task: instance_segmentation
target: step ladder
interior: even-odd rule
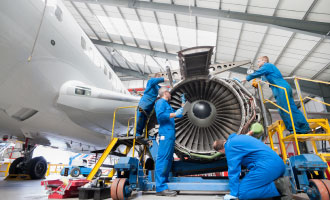
[[[129,127],[130,121],[134,118],[129,118],[128,121],[128,127],[126,137],[113,137],[114,133],[114,129],[116,112],[120,109],[135,108],[135,110],[138,106],[130,106],[126,107],[119,107],[115,109],[114,114],[113,120],[112,135],[111,140],[107,147],[103,151],[101,156],[96,163],[94,167],[90,173],[87,178],[87,180],[92,180],[95,175],[104,162],[108,155],[115,155],[121,157],[126,157],[132,148],[133,150],[132,154],[134,158],[135,150],[135,146],[144,146],[144,155],[145,153],[147,148],[146,148],[149,144],[146,138],[147,138],[147,128],[145,134],[141,136],[136,136],[136,123],[134,123],[134,132],[133,136],[129,136]],[[126,147],[124,151],[122,152],[116,152],[116,151],[120,145],[125,145]],[[108,177],[113,177],[115,173],[115,169],[112,169],[108,175]],[[136,122],[137,110],[135,111],[134,122]],[[142,157],[142,155],[140,159],[141,161]]]
[[[326,84],[330,85],[330,82],[325,82],[316,80],[312,80],[303,78],[294,77],[295,84],[297,93],[298,94],[303,111],[303,113],[312,131],[311,133],[305,134],[297,134],[294,126],[292,114],[290,106],[286,89],[282,87],[265,82],[261,81],[258,82],[258,88],[260,92],[261,99],[263,104],[267,102],[272,104],[290,115],[291,121],[293,125],[293,134],[288,135],[284,136],[284,132],[286,129],[284,122],[280,119],[267,127],[268,133],[271,148],[275,151],[273,136],[277,134],[281,151],[282,157],[285,163],[288,157],[285,143],[293,142],[295,145],[297,155],[300,155],[300,151],[299,147],[298,142],[310,142],[312,145],[315,154],[319,156],[324,162],[328,164],[327,172],[330,176],[330,166],[328,162],[330,161],[330,153],[326,153],[318,152],[316,141],[326,141],[330,143],[330,128],[329,124],[328,119],[308,119],[305,108],[304,101],[305,99],[309,99],[323,104],[330,107],[330,104],[308,97],[302,98],[302,97],[298,80],[302,80],[306,81]],[[285,109],[268,99],[264,99],[262,92],[261,82],[265,83],[274,87],[277,87],[285,90],[288,106],[288,110]],[[325,131],[319,134],[316,131],[317,128],[321,128]]]

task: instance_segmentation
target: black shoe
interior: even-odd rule
[[[285,176],[286,177],[281,177],[274,181],[276,187],[281,196],[280,200],[291,200],[293,199],[292,194],[292,190],[290,181],[289,177]]]
[[[157,191],[156,196],[168,196],[173,197],[177,195],[177,192],[176,191],[168,190],[163,190],[165,191],[158,192]]]

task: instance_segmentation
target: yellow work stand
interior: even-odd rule
[[[136,145],[140,146],[144,146],[143,152],[144,153],[138,157],[140,157],[140,161],[145,158],[145,156],[147,152],[147,147],[149,144],[146,139],[147,139],[147,124],[146,126],[144,135],[140,136],[136,136],[136,130],[137,106],[129,106],[125,107],[119,107],[115,109],[113,118],[113,122],[111,140],[107,147],[104,150],[101,156],[91,171],[87,178],[87,180],[92,180],[95,175],[100,168],[107,157],[112,154],[112,155],[116,155],[120,157],[125,156],[127,156],[131,149],[132,149],[132,157],[134,157],[135,153],[135,149]],[[114,137],[114,133],[116,116],[116,112],[121,109],[135,109],[135,113],[134,117],[129,118],[128,121],[127,133],[126,137]],[[133,118],[134,120],[134,134],[133,136],[129,136],[129,132],[130,122]],[[122,145],[126,146],[125,150],[121,153],[119,153],[115,152],[120,145]],[[115,173],[115,169],[113,168],[108,175],[108,177],[113,177]]]
[[[286,128],[283,121],[279,120],[274,123],[268,127],[269,139],[271,147],[275,152],[273,137],[277,132],[279,140],[279,144],[281,148],[281,152],[284,163],[287,159],[287,154],[285,144],[287,142],[295,142],[295,145],[297,150],[297,154],[300,155],[300,151],[299,147],[298,142],[305,142],[310,141],[313,147],[314,153],[318,155],[325,162],[330,161],[330,153],[319,153],[317,149],[317,147],[315,141],[328,141],[330,144],[330,128],[329,124],[328,119],[308,119],[307,121],[313,133],[309,134],[298,134],[294,133],[285,137],[283,133]],[[326,131],[323,133],[315,133],[316,129],[316,128],[321,127]],[[330,167],[328,163],[328,171],[330,174]]]

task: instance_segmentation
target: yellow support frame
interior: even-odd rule
[[[92,180],[95,175],[111,151],[112,151],[119,139],[120,138],[114,137],[114,131],[116,115],[116,112],[121,109],[132,108],[137,108],[137,106],[127,106],[125,107],[119,107],[114,110],[113,122],[112,131],[111,140],[109,144],[98,161],[97,162],[94,167],[90,173],[87,178],[87,180]],[[135,151],[136,133],[136,123],[137,109],[135,109],[135,114],[134,119],[135,117],[134,130],[133,149],[133,158],[134,156]],[[131,148],[132,147],[126,147],[124,154],[127,155],[129,152]],[[112,169],[108,176],[111,177],[114,175],[115,171],[116,170]],[[128,125],[129,127],[129,122],[131,119],[130,117],[128,121]],[[128,136],[128,132],[127,130],[127,134]]]
[[[108,175],[108,177],[113,177],[116,171],[114,168],[113,168]],[[128,154],[131,149],[131,147],[126,147],[126,148],[123,154],[126,155]]]
[[[297,154],[300,155],[300,150],[298,145],[298,141],[304,142],[305,141],[310,141],[313,147],[314,153],[320,157],[324,162],[330,161],[330,153],[319,153],[316,145],[316,141],[328,141],[330,145],[330,128],[329,124],[328,119],[308,119],[304,103],[304,99],[309,99],[323,104],[330,107],[330,104],[324,102],[313,98],[309,97],[302,98],[299,85],[297,80],[303,80],[318,83],[326,84],[330,85],[330,82],[321,81],[302,78],[294,77],[294,79],[299,96],[300,101],[303,109],[304,115],[307,121],[308,122],[313,133],[309,134],[296,134],[294,124],[287,94],[286,89],[275,85],[264,82],[262,82],[285,90],[286,98],[288,105],[288,110],[286,110],[275,103],[267,99],[264,99],[262,92],[262,89],[260,85],[261,80],[258,83],[258,87],[261,91],[263,103],[268,102],[274,105],[290,115],[291,120],[293,127],[294,134],[284,137],[283,133],[286,128],[282,120],[277,121],[268,127],[269,139],[271,147],[275,152],[273,137],[277,132],[279,138],[279,142],[284,163],[287,159],[287,154],[285,146],[285,142],[290,142],[294,141],[296,144]],[[325,131],[325,133],[319,134],[314,132],[318,127],[322,127]],[[330,167],[328,163],[327,171],[330,173]]]
[[[291,109],[289,101],[288,94],[286,88],[272,84],[267,82],[261,81],[259,81],[258,84],[258,88],[260,89],[263,103],[268,102],[272,103],[274,105],[282,110],[288,114],[289,114],[291,121],[293,130],[294,138],[296,144],[297,154],[300,155],[300,150],[298,145],[298,141],[296,135],[296,131],[293,118],[292,115]],[[269,85],[275,87],[279,88],[283,90],[284,90],[286,99],[287,101],[288,110],[285,109],[280,106],[274,102],[268,99],[264,99],[263,93],[260,84],[261,82]],[[283,138],[283,134],[281,134],[282,136]]]

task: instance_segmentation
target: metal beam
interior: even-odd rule
[[[176,14],[172,14],[174,15],[174,18],[176,30],[178,41],[179,47],[181,52],[182,48],[183,50],[181,43],[179,32],[178,27],[177,17]],[[174,0],[171,0],[171,4],[175,5],[174,4]]]
[[[219,39],[220,25],[220,21],[222,21],[218,19],[217,30],[217,35],[216,33],[217,38],[216,39],[215,49],[214,62],[212,63],[216,63],[217,59],[218,47],[220,46],[218,45]],[[222,6],[222,0],[220,0],[219,3],[219,10],[221,10]]]
[[[139,12],[136,10],[138,9],[134,9],[135,13],[137,16],[139,22],[141,26],[143,32],[146,38],[150,49],[153,50],[153,48],[151,44],[150,40],[147,34],[144,26],[141,19]]]
[[[164,12],[178,14],[189,15],[189,10],[192,16],[204,17],[207,18],[222,19],[234,21],[244,22],[268,26],[272,26],[278,28],[301,33],[318,36],[326,34],[329,30],[330,23],[300,20],[296,19],[279,17],[262,15],[247,13],[231,11],[214,9],[198,7],[193,7],[189,8],[189,6],[177,5],[162,3],[149,2],[132,0],[72,0],[78,2],[84,2],[114,6],[121,7],[136,9],[148,10],[156,12]]]
[[[160,25],[156,12],[154,11],[153,13],[155,18],[159,33],[161,37],[162,43],[164,47],[165,52],[167,53],[168,52],[165,41],[164,40],[163,33],[162,33]]]
[[[286,50],[288,46],[289,46],[295,35],[295,33],[293,32],[290,37],[288,41],[286,42],[285,46],[284,46],[274,62],[274,65],[278,65],[277,64],[279,60],[282,56],[283,54]]]
[[[97,40],[91,39],[94,44],[104,46],[111,47],[118,50],[122,50],[126,51],[133,52],[146,55],[168,59],[177,61],[177,55],[175,54],[167,53],[159,51],[152,50],[148,49],[135,47],[126,45],[120,44],[104,41]]]
[[[290,76],[294,75],[296,71],[300,69],[301,66],[306,60],[319,46],[320,45],[322,44],[325,39],[325,36],[323,36],[313,47],[296,66],[291,72],[289,75]],[[330,34],[330,30],[327,34],[328,35]]]
[[[279,60],[284,52],[285,52],[286,48],[290,45],[291,41],[294,39],[296,32],[293,32],[286,44],[283,48],[280,53],[276,59],[274,63],[275,66]],[[316,4],[318,0],[314,0],[307,11],[306,12],[303,17],[301,21],[303,21],[304,22],[309,14]],[[330,30],[326,31],[323,35],[326,35],[329,31]]]
[[[178,28],[178,24],[176,14],[174,14],[174,18],[176,29],[177,34],[178,42],[180,48],[180,52],[183,48],[182,47],[179,31]]]
[[[138,79],[143,79],[148,77],[148,74],[142,74],[137,71],[130,69],[126,69],[120,66],[119,62],[117,60],[111,53],[107,47],[105,47],[105,48],[109,54],[110,54],[112,58],[112,62],[107,59],[107,58],[102,51],[98,48],[97,48],[101,54],[108,63],[113,71],[116,73],[120,73],[124,75],[125,76],[132,76]],[[116,65],[114,64],[116,61]]]
[[[124,74],[122,75],[128,76],[132,76],[138,79],[146,79],[148,78],[148,74],[147,73],[143,74],[141,74],[137,71],[132,70],[123,68],[121,67],[113,66],[113,68],[114,72]]]
[[[258,54],[259,54],[263,44],[264,44],[264,42],[268,34],[270,27],[267,27],[262,39],[259,45],[256,53],[253,59],[252,64],[254,64],[256,59],[257,59]],[[276,13],[280,4],[280,2],[282,1],[278,0],[277,4],[275,8],[272,16],[276,16]]]
[[[220,25],[220,20],[218,20],[217,28],[217,32],[216,36],[217,36],[216,40],[215,49],[214,62],[212,63],[216,63],[217,59],[217,56],[219,47],[218,42],[219,44],[219,39]],[[220,4],[221,6],[221,1]]]
[[[98,39],[101,40],[100,36],[98,35],[88,21],[85,17],[81,12],[78,7],[77,7],[73,1],[70,1],[70,2],[75,9],[84,21],[86,24],[91,30]]]
[[[141,27],[145,36],[148,41],[149,48],[152,50],[153,50],[153,48],[151,44],[150,40],[147,34],[146,35],[146,31],[143,24],[140,16],[137,10],[138,9],[134,9],[135,13],[136,14]],[[151,69],[149,65],[147,65],[148,69],[149,69],[150,73],[152,73]]]
[[[317,79],[325,70],[329,69],[330,66],[330,62],[318,72],[310,79]]]
[[[236,44],[235,52],[234,53],[233,60],[231,61],[235,62],[236,61],[236,57],[239,45],[241,38],[242,33],[244,28],[245,23],[242,23],[241,28],[239,34],[238,40]]]
[[[115,51],[114,49],[112,50],[113,52],[114,53],[110,52],[110,51],[108,47],[105,47],[105,48],[111,57],[113,62],[114,61],[118,64],[116,65],[121,67],[118,61],[114,55]],[[135,71],[137,70],[133,70],[133,69],[128,63],[124,57],[123,59],[127,67],[131,70]]]
[[[100,5],[104,13],[106,14],[107,18],[109,21],[111,25],[114,29],[114,31],[115,31],[117,35],[119,35],[121,41],[124,45],[126,44],[122,36],[119,32],[118,30],[112,21],[110,16],[108,12],[106,10],[102,4]]]
[[[159,67],[161,72],[165,72],[166,71],[164,67],[152,56],[151,57],[154,61]]]
[[[136,46],[136,47],[140,47],[136,39],[133,34],[133,33],[128,24],[126,18],[122,12],[120,8],[121,7],[117,7],[118,10],[120,15],[123,20],[126,27],[130,34],[132,39],[133,39]],[[139,64],[136,63],[136,67],[138,68],[141,73],[144,73],[144,69],[143,71],[142,69],[139,65]],[[134,61],[134,58],[133,59]]]
[[[132,32],[132,31],[129,26],[127,22],[126,18],[123,14],[120,8],[121,7],[117,7],[119,13],[124,22],[125,26],[130,34],[132,39],[133,39],[134,42],[137,47],[139,47],[139,45],[137,41]]]
[[[100,21],[98,17],[97,18],[94,12],[93,11],[90,7],[89,4],[85,3],[85,5],[92,14],[94,17],[95,15],[94,19],[95,17],[96,19],[103,30],[106,34],[110,42],[114,42],[113,41],[110,36],[108,32],[105,28],[101,21]]]
[[[152,57],[158,57],[177,61],[177,56],[176,54],[166,53],[158,51],[147,49],[134,47],[126,45],[113,43],[105,41],[93,40],[92,38],[92,41],[94,44],[104,46],[113,48],[117,50],[123,50],[131,52],[140,53],[138,54],[148,55]],[[242,74],[247,74],[247,68],[237,67],[236,68],[230,69],[230,71]],[[219,65],[219,63],[215,63],[212,65]]]

